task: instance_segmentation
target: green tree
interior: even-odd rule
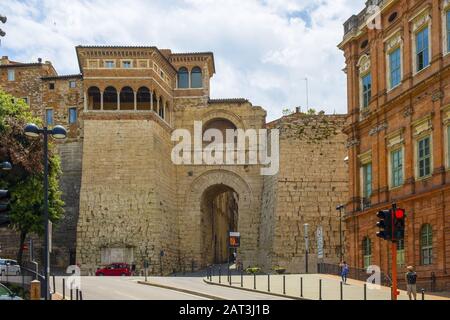
[[[42,236],[45,230],[43,212],[44,199],[43,180],[43,138],[31,139],[26,137],[23,128],[29,121],[41,125],[40,119],[33,117],[29,107],[21,100],[15,99],[10,95],[0,91],[0,161],[10,161],[13,165],[13,170],[5,173],[0,173],[0,187],[10,190],[12,195],[10,219],[11,221],[10,228],[18,232],[20,239],[17,257],[18,262],[22,263],[23,247],[27,235],[32,233]],[[63,207],[64,203],[61,199],[61,192],[59,188],[59,178],[61,174],[60,160],[58,155],[54,152],[54,147],[50,142],[49,149],[49,218],[55,224],[60,220],[64,213]]]

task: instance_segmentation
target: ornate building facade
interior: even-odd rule
[[[351,17],[344,25],[345,33],[343,41],[339,46],[345,55],[348,90],[348,121],[345,131],[348,135],[349,165],[350,178],[346,220],[348,241],[347,258],[352,265],[360,268],[378,264],[387,273],[394,262],[402,268],[408,265],[415,266],[418,273],[420,285],[428,289],[450,289],[450,72],[450,2],[446,0],[386,0],[381,1],[367,1],[365,10]],[[387,242],[377,238],[376,215],[379,210],[389,208],[393,202],[407,210],[406,239],[397,245],[399,254],[396,262],[391,261],[390,248]],[[403,280],[403,268],[398,276]]]
[[[17,98],[25,99],[35,114],[41,117],[47,125],[63,124],[69,128],[69,139],[57,145],[62,159],[63,173],[61,184],[66,204],[66,215],[54,233],[53,265],[62,267],[75,263],[80,264],[83,272],[93,272],[98,266],[117,261],[133,262],[141,269],[144,260],[149,259],[154,273],[167,273],[194,268],[198,269],[210,264],[227,262],[227,231],[239,231],[242,237],[238,257],[244,266],[259,265],[267,270],[276,265],[284,266],[291,272],[304,270],[304,246],[303,223],[310,223],[312,232],[310,237],[314,242],[316,228],[322,225],[325,244],[323,262],[337,262],[339,254],[338,216],[335,207],[347,198],[347,177],[345,136],[342,130],[346,116],[308,115],[297,113],[266,125],[266,111],[244,99],[210,99],[210,80],[215,72],[214,56],[211,52],[178,54],[152,47],[126,47],[78,46],[77,51],[80,75],[59,76],[50,62],[29,64],[13,62],[4,56],[0,66],[1,78],[0,87]],[[174,164],[171,157],[176,141],[172,141],[172,133],[178,129],[186,129],[193,135],[199,129],[201,134],[208,129],[263,129],[267,128],[280,129],[280,171],[273,176],[262,176],[260,164],[234,165]],[[13,242],[14,236],[2,230],[0,242]],[[312,265],[318,262],[312,247],[310,260]],[[194,121],[201,121],[201,127],[197,128]],[[199,151],[193,142],[193,154]]]

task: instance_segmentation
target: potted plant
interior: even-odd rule
[[[260,272],[261,270],[262,269],[256,266],[253,267],[248,267],[246,270],[247,273],[252,274],[256,274]]]
[[[282,275],[280,274],[284,274],[286,272],[286,268],[281,267],[279,266],[275,266],[273,269],[276,273]]]

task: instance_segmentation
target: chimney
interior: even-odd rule
[[[8,56],[2,56],[0,61],[0,65],[4,65],[9,64],[9,60]]]

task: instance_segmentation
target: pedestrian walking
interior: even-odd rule
[[[416,286],[417,280],[417,275],[415,271],[413,266],[408,266],[407,269],[408,271],[405,276],[406,281],[407,285],[407,292],[410,300],[412,300],[412,297],[414,297],[414,300],[417,300],[417,284]]]
[[[340,264],[341,270],[342,283],[347,284],[347,279],[349,271],[349,267],[347,263],[345,261]]]

